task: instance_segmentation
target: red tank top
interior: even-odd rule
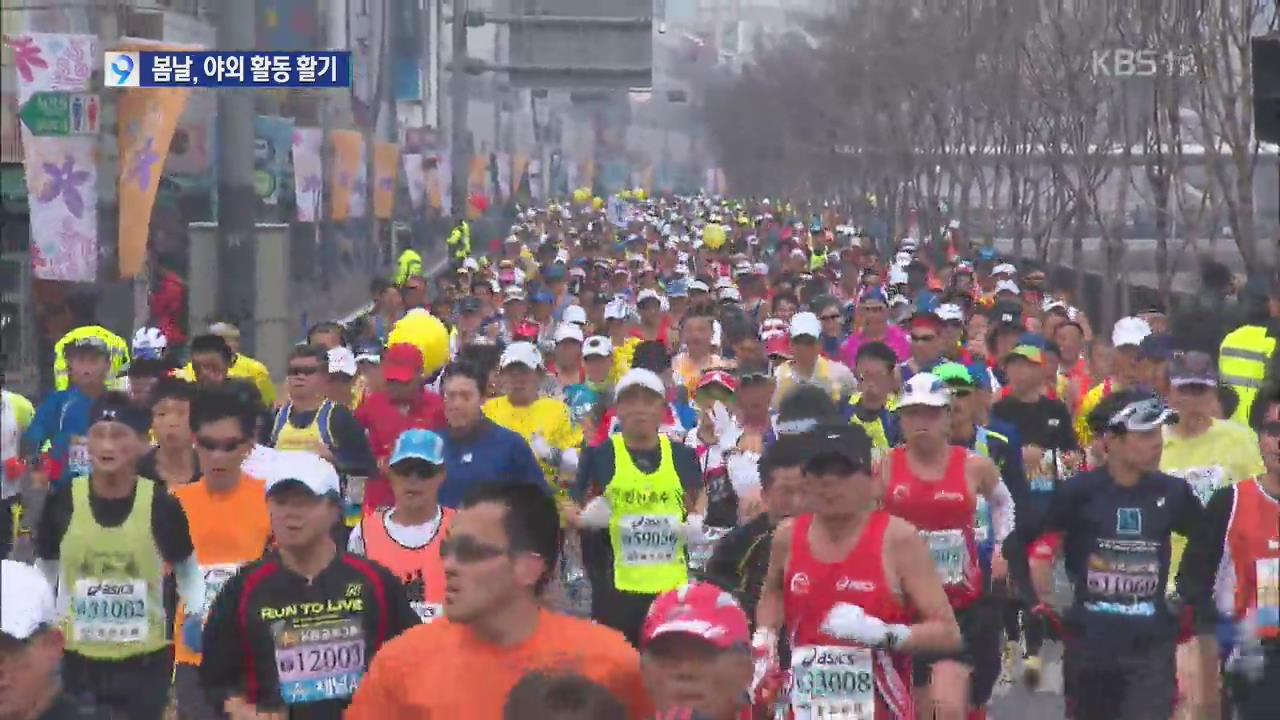
[[[791,718],[861,717],[869,713],[854,706],[874,702],[876,718],[914,719],[911,691],[911,655],[870,648],[824,634],[820,628],[832,606],[841,602],[853,603],[888,623],[909,624],[915,614],[896,596],[883,569],[884,535],[891,517],[887,512],[877,510],[870,515],[853,549],[841,562],[825,563],[813,557],[809,537],[813,515],[800,516],[795,522],[791,556],[786,569],[784,581],[784,605],[792,654],[793,684]]]
[[[455,510],[442,507],[439,526],[433,538],[424,546],[417,548],[406,547],[392,538],[386,528],[386,515],[391,510],[383,509],[363,516],[361,520],[361,531],[365,545],[365,556],[383,565],[393,572],[404,584],[412,607],[425,624],[441,616],[444,597],[444,571],[438,544],[447,534]]]
[[[942,479],[930,481],[921,479],[909,468],[906,447],[895,448],[891,455],[891,474],[883,504],[886,511],[911,523],[921,531],[940,574],[951,606],[958,610],[967,608],[981,596],[982,579],[973,527],[977,499],[969,488],[965,471],[968,449],[953,446]]]
[[[1234,573],[1234,586],[1233,608],[1235,618],[1242,619],[1251,610],[1257,610],[1258,633],[1261,638],[1268,641],[1280,640],[1280,520],[1280,504],[1260,488],[1256,479],[1251,479],[1235,485],[1234,505],[1226,536],[1226,544]]]

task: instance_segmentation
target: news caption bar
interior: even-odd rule
[[[343,88],[351,86],[351,53],[346,51],[259,52],[209,51],[110,51],[104,54],[104,84],[108,87],[162,88],[167,87],[244,88],[291,87]]]

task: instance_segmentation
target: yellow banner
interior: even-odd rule
[[[358,194],[364,195],[363,137],[360,132],[352,130],[334,130],[329,133],[332,147],[333,166],[330,178],[330,194],[331,198],[330,219],[339,220],[363,216],[363,198],[353,197]]]
[[[121,91],[117,107],[119,161],[118,198],[119,205],[118,256],[121,277],[133,277],[141,270],[145,262],[151,215],[159,183],[175,128],[182,114],[190,92],[189,88],[126,88]],[[115,48],[121,51],[157,51],[190,50],[189,46],[148,43],[126,43]]]
[[[374,144],[374,168],[375,176],[373,202],[375,217],[383,219],[391,219],[393,212],[396,182],[399,166],[399,144],[377,140]]]

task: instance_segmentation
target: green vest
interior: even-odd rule
[[[164,567],[152,530],[152,508],[156,482],[138,477],[133,507],[124,523],[117,527],[103,527],[94,518],[89,502],[90,482],[87,476],[73,478],[71,487],[72,509],[70,524],[60,546],[61,590],[68,599],[63,625],[67,649],[92,659],[115,660],[160,650],[166,646],[165,615],[162,591]]]
[[[687,553],[685,541],[678,530],[685,518],[683,487],[673,461],[670,441],[665,435],[659,438],[661,459],[656,472],[647,474],[637,469],[620,433],[611,437],[615,456],[615,472],[604,492],[612,510],[608,528],[614,556],[614,583],[617,590],[634,593],[655,594],[670,590],[688,582]]]

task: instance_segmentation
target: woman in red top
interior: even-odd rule
[[[757,661],[753,689],[767,688],[777,662],[778,630],[785,624],[791,649],[790,667],[793,677],[789,716],[798,719],[836,717],[870,717],[906,720],[915,718],[910,653],[954,651],[960,647],[959,631],[924,542],[910,525],[878,509],[878,493],[871,471],[871,441],[859,426],[821,426],[810,434],[811,453],[804,472],[814,513],[781,523],[774,535],[768,572],[757,611],[757,629],[751,645]]]

